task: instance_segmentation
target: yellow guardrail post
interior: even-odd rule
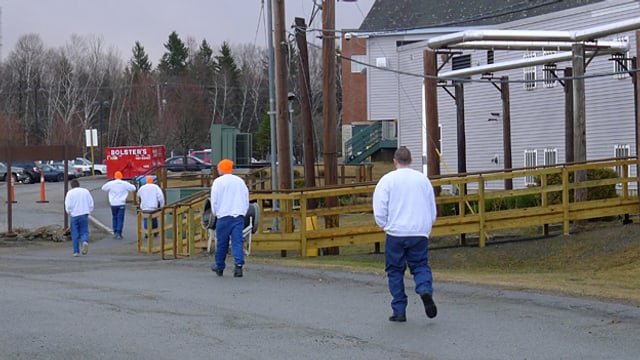
[[[187,225],[188,229],[188,252],[189,256],[193,256],[195,253],[195,236],[196,230],[195,225],[196,227],[195,216],[195,210],[191,207],[188,208],[187,217],[188,221]]]

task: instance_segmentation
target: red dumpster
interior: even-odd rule
[[[107,178],[114,178],[115,171],[120,171],[125,179],[132,179],[138,176],[147,174],[154,169],[165,165],[165,145],[153,145],[151,146],[134,146],[112,147],[107,147],[105,156],[107,168]]]

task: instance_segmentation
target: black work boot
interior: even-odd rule
[[[212,264],[211,269],[214,273],[215,272],[217,276],[223,276],[223,270],[219,270],[215,265],[216,264]]]
[[[427,292],[425,292],[420,295],[423,302],[426,314],[428,318],[432,318],[436,317],[437,313],[437,308],[433,300],[432,295]]]
[[[234,271],[234,277],[243,277],[243,270],[242,266],[236,265]]]

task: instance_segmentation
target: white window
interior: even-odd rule
[[[545,166],[554,165],[557,163],[557,149],[553,148],[554,149],[548,148],[544,150],[544,164]]]
[[[354,73],[362,73],[365,71],[366,67],[367,55],[352,55],[351,58],[352,59],[351,64],[351,72]]]
[[[525,167],[530,168],[535,168],[537,165],[537,150],[533,149],[529,149],[525,150],[524,155]],[[534,176],[526,176],[525,179],[525,185],[535,185],[535,181]]]
[[[536,88],[536,76],[537,68],[534,64],[534,66],[523,67],[523,71],[524,89],[531,91]],[[524,55],[524,59],[537,57],[535,52],[529,52]]]
[[[615,145],[614,152],[614,157],[617,158],[624,158],[629,157],[630,152],[630,148],[629,145],[625,144],[617,144],[619,145]],[[623,177],[623,167],[621,166],[617,166],[616,165],[615,170],[619,177]],[[627,177],[629,173],[629,165],[625,166],[627,171]]]
[[[542,74],[543,76],[543,88],[552,88],[557,86],[557,78],[556,73],[557,65],[554,63],[548,63],[543,66]],[[543,51],[543,55],[551,55],[557,53],[554,51]]]
[[[616,79],[624,79],[629,78],[629,53],[628,51],[625,53],[612,54],[613,64],[613,71],[615,72],[614,77]],[[629,42],[629,36],[620,36],[615,40],[622,42]]]

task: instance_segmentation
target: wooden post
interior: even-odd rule
[[[424,82],[425,90],[426,134],[427,172],[428,177],[434,177],[440,175],[440,162],[438,154],[439,148],[438,114],[437,97],[437,62],[436,53],[431,50],[425,50],[423,54],[424,70],[425,79]],[[437,196],[440,192],[440,188],[433,188]]]
[[[574,74],[574,92],[573,96],[574,122],[574,154],[576,162],[586,162],[586,117],[585,94],[585,83],[584,79],[585,69],[585,65],[584,44],[572,44],[573,59],[572,62]],[[575,189],[574,198],[575,202],[587,201],[587,188]],[[575,172],[574,177],[574,181],[576,184],[587,180],[586,170],[580,170]]]
[[[574,131],[573,98],[573,79],[572,81],[573,71],[569,66],[568,68],[564,69],[564,73],[565,109],[565,163],[572,163],[575,161],[574,152]]]
[[[322,40],[323,44],[322,48],[323,70],[323,117],[324,131],[323,135],[324,149],[324,171],[325,186],[337,184],[337,146],[336,101],[336,54],[335,39],[336,35],[335,28],[335,0],[324,0],[322,12],[323,27]],[[325,227],[330,228],[339,226],[339,217],[336,215],[325,216]],[[338,201],[337,197],[330,197],[325,199],[326,207],[334,207],[338,205]],[[339,255],[339,247],[327,248],[326,254],[331,255]]]

